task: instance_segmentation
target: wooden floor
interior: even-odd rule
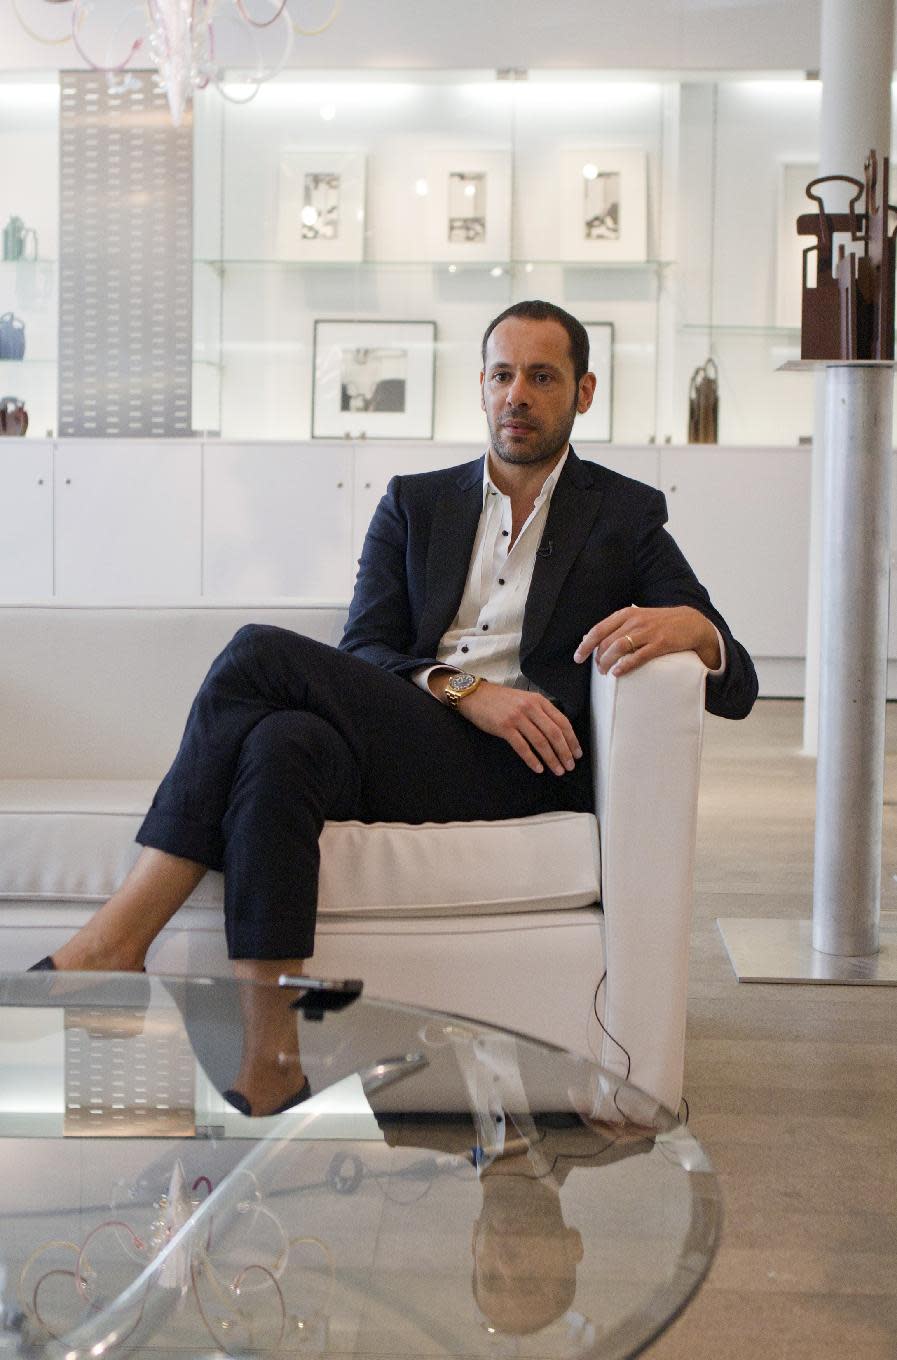
[[[687,1311],[646,1354],[656,1360],[895,1360],[897,1356],[897,988],[737,984],[715,923],[718,916],[809,916],[811,909],[815,762],[800,755],[802,704],[793,701],[762,701],[746,724],[709,720],[705,749],[698,845],[696,917],[691,969],[686,1074],[691,1127],[709,1153],[721,1181],[725,1215],[722,1244],[708,1281]],[[889,706],[883,864],[883,912],[897,913],[897,711]],[[897,914],[882,921],[897,927]]]

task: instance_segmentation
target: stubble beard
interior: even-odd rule
[[[536,465],[557,458],[569,440],[576,412],[575,405],[569,416],[569,421],[555,427],[547,432],[543,431],[535,443],[531,443],[518,448],[505,442],[502,437],[501,424],[489,421],[491,448],[498,459],[506,464],[517,465]]]

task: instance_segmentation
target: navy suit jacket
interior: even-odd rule
[[[757,678],[749,655],[733,636],[665,527],[667,516],[665,497],[659,491],[593,463],[580,460],[571,449],[553,494],[525,608],[520,651],[522,673],[544,691],[574,723],[588,714],[591,664],[574,664],[573,652],[586,631],[613,611],[628,606],[692,605],[715,624],[726,643],[727,665],[723,675],[708,679],[706,705],[710,712],[735,719],[748,715],[757,693]],[[427,664],[435,664],[439,641],[454,619],[462,597],[482,505],[483,457],[455,468],[393,478],[374,515],[365,540],[348,620],[340,647],[389,670],[406,675]]]

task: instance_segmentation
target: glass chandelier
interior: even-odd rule
[[[158,87],[165,92],[174,123],[178,125],[195,91],[214,84],[225,97],[229,97],[223,87],[224,67],[219,64],[215,38],[223,24],[236,25],[248,39],[256,57],[254,68],[244,79],[249,82],[251,99],[261,85],[283,69],[290,57],[295,36],[315,36],[328,28],[335,18],[342,0],[335,0],[327,20],[315,27],[303,27],[290,9],[298,7],[298,0],[141,0],[140,4],[123,7],[99,0],[41,0],[42,4],[71,6],[71,29],[61,37],[44,37],[22,14],[22,0],[12,0],[13,9],[22,27],[33,39],[52,46],[69,40],[89,67],[106,73],[111,81],[126,81],[128,70],[139,54],[156,68]],[[126,56],[118,62],[98,60],[94,47],[99,20],[105,19],[107,46],[115,39],[108,32],[119,33],[134,20],[136,11],[145,30],[133,39]],[[262,56],[259,31],[266,30],[272,35]]]

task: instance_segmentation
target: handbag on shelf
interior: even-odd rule
[[[0,360],[19,360],[24,357],[25,349],[25,323],[11,312],[0,315]]]
[[[14,396],[0,397],[0,436],[24,436],[28,427],[28,416],[24,401]]]
[[[713,358],[708,358],[703,365],[699,366],[691,376],[689,392],[688,435],[688,443],[717,443],[719,407],[717,366]]]

